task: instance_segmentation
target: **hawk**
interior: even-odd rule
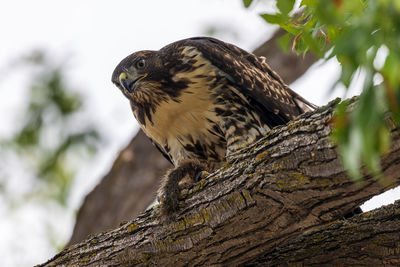
[[[290,89],[276,73],[269,67],[264,58],[255,55],[233,45],[214,38],[202,37],[195,37],[178,41],[168,45],[157,51],[141,51],[131,54],[119,63],[112,74],[112,81],[129,100],[134,114],[141,128],[156,146],[175,167],[164,179],[159,196],[162,209],[166,214],[178,209],[178,200],[182,179],[189,176],[191,184],[205,170],[212,170],[224,164],[226,156],[253,143],[274,126],[286,124],[290,120],[316,107]]]

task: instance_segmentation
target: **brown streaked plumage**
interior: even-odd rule
[[[221,166],[227,154],[247,146],[255,141],[271,128],[285,123],[308,110],[314,106],[287,87],[280,77],[267,65],[264,58],[258,57],[235,46],[213,38],[196,37],[175,42],[157,51],[140,51],[132,54],[121,61],[114,71],[112,81],[130,101],[133,112],[141,127],[146,134],[165,156],[178,168],[182,161],[195,160],[211,169]],[[166,183],[170,183],[162,188],[171,187],[171,183],[177,184],[182,177],[171,177],[167,176]],[[163,192],[164,195],[168,198],[168,192]]]

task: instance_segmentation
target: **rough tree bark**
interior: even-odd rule
[[[167,266],[174,265],[206,266],[211,265],[314,266],[348,266],[354,264],[362,266],[380,265],[397,266],[400,262],[400,202],[344,221],[343,216],[373,196],[400,184],[400,130],[392,127],[393,142],[389,152],[381,160],[384,175],[376,178],[363,171],[363,180],[356,183],[347,176],[339,160],[336,147],[330,140],[332,111],[335,102],[312,113],[305,114],[285,126],[274,128],[259,142],[231,156],[226,165],[182,194],[181,210],[168,219],[159,217],[157,207],[148,210],[136,219],[126,223],[115,229],[90,237],[81,243],[69,247],[41,266],[99,266],[129,266],[135,264]]]
[[[102,231],[116,227],[121,221],[131,219],[135,217],[153,202],[155,198],[161,175],[171,166],[144,135],[142,131],[139,131],[126,148],[122,150],[109,173],[105,176],[99,184],[86,198],[78,213],[76,224],[71,238],[69,244],[80,242],[90,234],[98,233]],[[285,53],[277,46],[276,40],[285,32],[279,28],[272,37],[253,52],[257,55],[266,57],[271,67],[278,72],[287,83],[291,83],[303,74],[317,59],[311,54],[307,53],[305,57],[301,56],[297,56],[295,52]]]

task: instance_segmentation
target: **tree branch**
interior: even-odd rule
[[[356,216],[348,220],[341,220],[329,223],[316,230],[309,231],[277,247],[271,253],[264,255],[251,263],[255,265],[262,263],[267,266],[286,266],[289,264],[295,266],[400,266],[400,200],[393,205],[389,205],[361,215]]]
[[[382,158],[383,178],[373,177],[364,172],[363,181],[355,183],[347,176],[339,160],[336,149],[330,140],[330,125],[334,103],[311,113],[305,114],[285,126],[274,128],[262,139],[251,147],[245,149],[230,157],[227,164],[183,194],[181,210],[171,218],[166,220],[159,217],[157,207],[150,209],[133,221],[123,224],[119,228],[88,238],[84,242],[69,247],[41,266],[64,265],[105,265],[110,266],[138,264],[180,265],[250,264],[276,260],[276,248],[284,248],[302,238],[312,231],[324,231],[333,226],[325,225],[339,219],[373,196],[400,184],[400,143],[399,130],[394,128],[392,132],[393,143],[390,152]],[[399,245],[398,239],[385,238],[385,232],[376,236],[398,252]],[[382,263],[387,259],[393,260],[393,254],[383,250],[377,251]],[[348,221],[342,221],[338,229],[343,232]],[[278,260],[290,262],[293,258]],[[400,260],[399,252],[394,260]],[[396,207],[394,214],[400,212]],[[361,218],[368,218],[367,213]],[[358,230],[354,235],[362,233]]]

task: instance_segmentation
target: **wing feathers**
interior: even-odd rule
[[[265,58],[257,56],[235,46],[213,38],[201,37],[195,37],[183,41],[185,45],[196,47],[211,63],[220,69],[227,77],[242,93],[256,102],[263,107],[265,113],[270,114],[267,116],[275,116],[271,120],[278,124],[283,124],[299,115],[317,107],[290,89],[283,81],[268,65]]]

